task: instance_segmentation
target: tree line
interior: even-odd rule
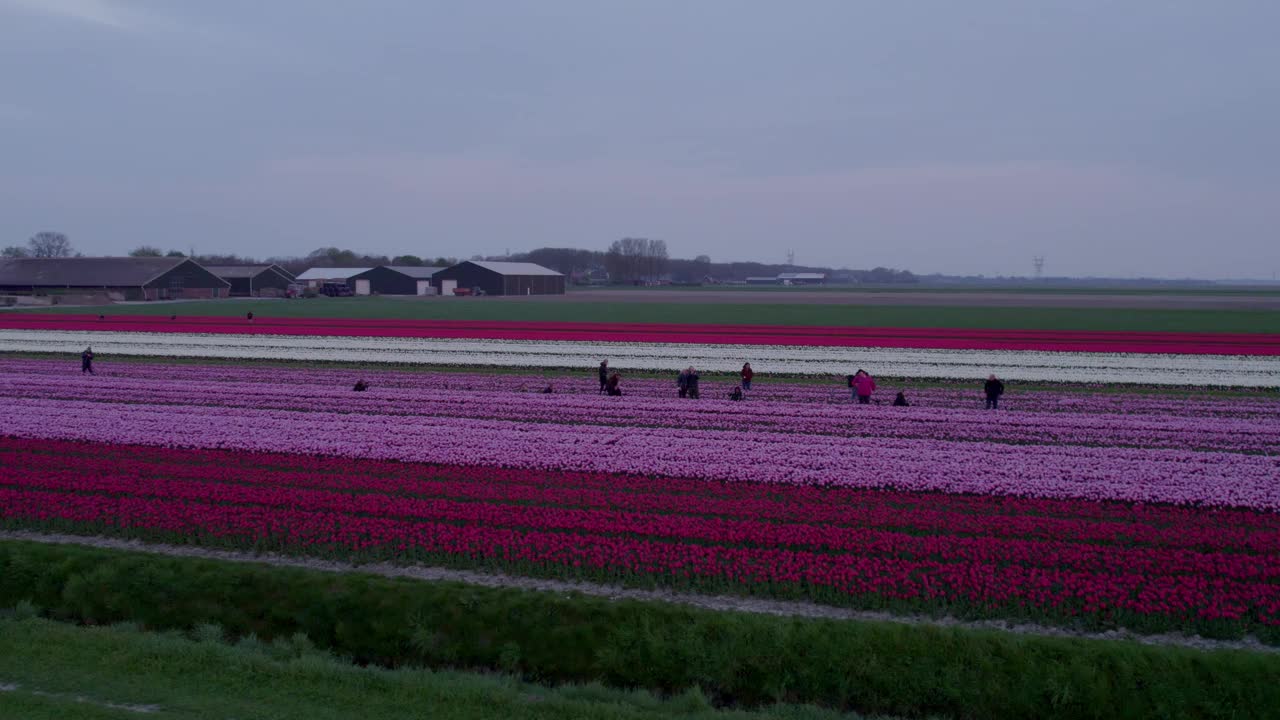
[[[506,256],[487,257],[476,255],[469,259],[535,263],[558,271],[573,281],[636,284],[660,281],[694,284],[743,280],[749,277],[770,277],[789,272],[823,273],[833,282],[870,283],[916,283],[920,279],[910,271],[879,267],[868,270],[833,269],[828,267],[750,262],[714,262],[706,254],[690,259],[670,258],[666,242],[659,239],[627,237],[615,241],[604,251],[569,248],[545,247]],[[313,267],[433,266],[447,267],[458,263],[458,258],[439,256],[433,258],[408,254],[393,256],[371,254],[335,247],[321,247],[304,256],[279,256],[262,259],[232,254],[195,254],[192,259],[207,265],[276,264],[295,274]],[[50,258],[79,256],[65,233],[45,231],[34,234],[24,245],[11,245],[0,250],[0,257],[21,258]],[[188,257],[188,252],[143,244],[129,252],[132,257]]]

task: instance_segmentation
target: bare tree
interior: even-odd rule
[[[50,231],[43,231],[37,233],[28,240],[28,244],[31,256],[38,258],[57,258],[73,256],[74,252],[67,236],[63,233]]]
[[[129,257],[162,257],[163,253],[159,248],[147,245],[142,245],[129,252]]]
[[[0,257],[11,258],[25,258],[30,256],[30,252],[26,247],[18,246],[9,246],[0,251]]]
[[[655,280],[666,272],[668,253],[665,241],[642,238],[624,238],[612,243],[605,257],[605,265],[611,277],[624,281],[637,281],[643,279]]]

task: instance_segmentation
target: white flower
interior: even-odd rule
[[[276,359],[438,365],[567,368],[593,368],[606,356],[614,369],[673,371],[692,365],[704,371],[735,372],[748,360],[759,374],[844,375],[864,367],[875,376],[941,379],[982,378],[993,372],[1007,380],[1257,387],[1280,387],[1280,357],[1255,356],[930,349],[700,344],[448,339],[298,335],[163,333],[99,331],[0,330],[0,351],[77,353],[90,344],[102,360],[114,355],[207,358]]]

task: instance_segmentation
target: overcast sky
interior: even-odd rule
[[[1280,268],[1280,3],[1275,0],[867,0],[513,0],[436,2],[429,0],[0,0],[0,245],[19,244],[38,229],[62,230],[87,254],[122,254],[139,244],[255,255],[301,254],[328,244],[375,252],[470,256],[549,245],[600,248],[625,235],[665,238],[674,256],[781,261],[793,249],[797,262],[863,268],[881,265],[927,272],[1030,274],[1034,255],[1046,256],[1046,274],[1269,277]]]

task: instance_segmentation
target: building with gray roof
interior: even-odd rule
[[[0,258],[0,293],[37,295],[105,293],[118,295],[127,300],[142,300],[228,297],[230,284],[191,259],[182,257],[80,257],[76,258]]]

